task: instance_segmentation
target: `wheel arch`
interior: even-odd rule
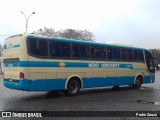
[[[142,85],[144,82],[144,75],[142,73],[138,73],[135,77],[134,80],[134,84],[135,84],[138,77],[140,77],[142,81]]]
[[[73,79],[73,78],[78,80],[80,83],[80,88],[83,88],[83,83],[82,78],[78,75],[70,75],[72,76],[68,77],[65,83],[65,91],[67,89],[67,85],[69,81],[69,80]]]

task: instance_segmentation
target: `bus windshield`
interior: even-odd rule
[[[145,51],[146,63],[149,71],[153,73],[155,73],[155,68],[154,61],[152,55],[149,51]]]

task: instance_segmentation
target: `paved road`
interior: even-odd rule
[[[130,87],[123,87],[119,90],[118,91],[114,91],[110,88],[101,89],[95,90],[85,90],[81,91],[80,95],[73,97],[67,97],[61,93],[48,94],[47,92],[31,92],[12,90],[4,87],[2,83],[2,76],[0,79],[0,111],[160,111],[160,71],[156,73],[156,80],[154,84],[149,84],[143,85],[141,89],[137,90],[138,89],[133,89]],[[146,119],[144,118],[134,118],[130,117],[132,118],[118,118],[124,120],[127,119]],[[147,118],[150,119],[157,119],[159,120],[160,118]],[[112,118],[116,120],[117,118]],[[84,119],[86,118],[82,118],[80,119]]]

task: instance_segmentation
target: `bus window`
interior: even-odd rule
[[[112,52],[113,50],[113,54],[112,59],[115,60],[120,60],[120,49],[115,47],[113,47]]]
[[[63,58],[70,57],[71,53],[70,55],[71,52],[70,51],[70,44],[68,43],[61,43],[61,57]]]
[[[122,61],[133,61],[133,50],[131,49],[121,49],[121,57]]]
[[[80,48],[81,58],[85,59],[89,59],[90,57],[89,45],[80,45]]]
[[[112,52],[112,47],[107,47],[107,59],[110,60],[112,59],[112,54],[113,50]]]
[[[48,41],[47,40],[33,39],[29,39],[29,50],[30,54],[40,57],[47,57],[48,55]]]
[[[128,50],[129,60],[129,61],[133,61],[133,51],[134,50],[130,49]]]
[[[80,58],[80,45],[78,44],[72,44],[72,58]]]
[[[92,44],[90,48],[91,50],[91,59],[98,59],[98,55],[99,51],[98,53],[99,49],[98,51],[98,46],[92,46]]]
[[[56,42],[52,41],[50,43],[50,56],[53,57],[60,57],[60,42]]]
[[[126,49],[121,49],[121,57],[122,61],[128,61],[129,59],[128,50]]]
[[[97,58],[104,60],[106,59],[106,47],[99,47],[99,57]]]
[[[139,61],[144,62],[144,58],[143,51],[141,50],[134,50],[134,61]]]

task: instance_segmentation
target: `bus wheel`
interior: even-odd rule
[[[74,96],[78,95],[80,88],[80,84],[76,79],[73,79],[69,80],[69,81],[67,85],[67,90],[64,91],[64,93],[68,96]]]
[[[142,80],[141,77],[137,77],[135,84],[131,86],[135,89],[140,89],[142,84]]]

